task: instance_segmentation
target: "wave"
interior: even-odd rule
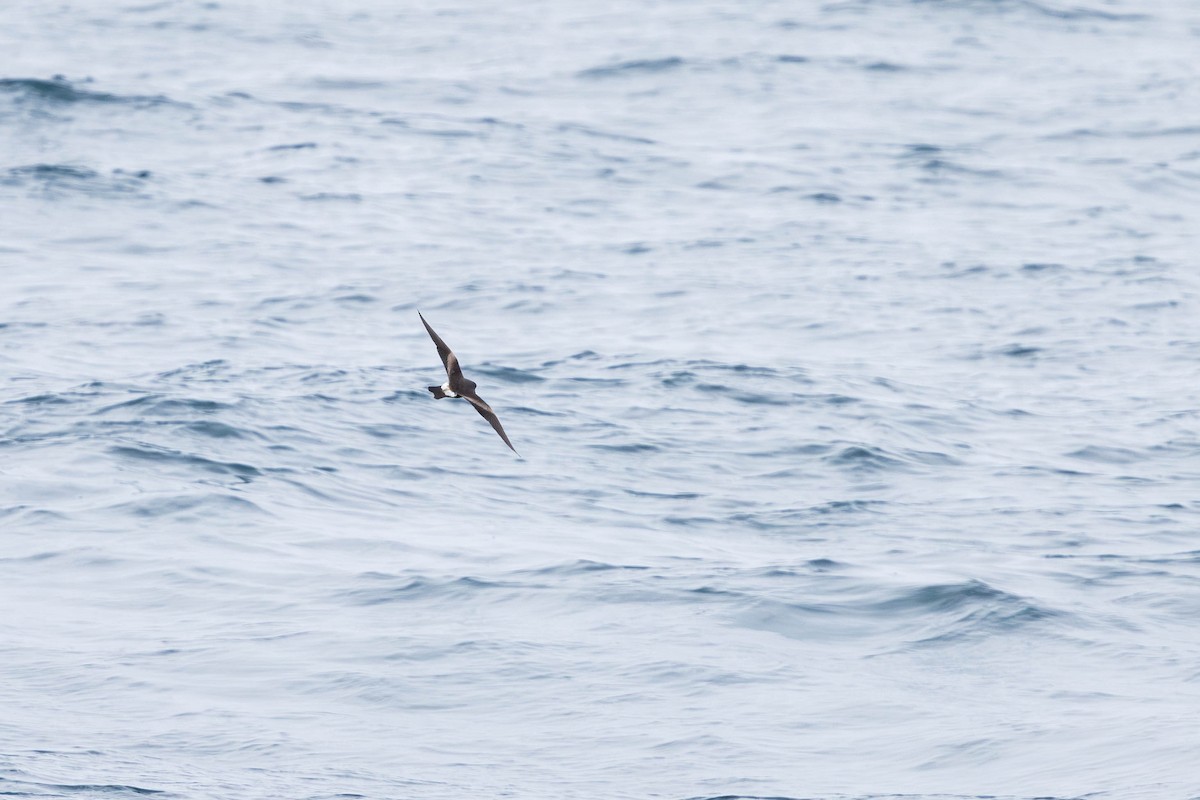
[[[742,602],[750,607],[736,615],[739,625],[799,639],[885,638],[887,650],[897,646],[896,637],[904,639],[901,649],[946,645],[965,639],[1007,634],[1017,629],[1058,616],[1062,613],[1024,597],[998,589],[978,580],[885,589],[852,583],[848,577],[833,593],[814,594],[812,600],[788,601],[745,595]]]
[[[161,465],[182,467],[187,471],[197,470],[220,475],[231,475],[247,482],[263,474],[259,468],[243,463],[221,461],[190,453],[150,444],[137,444],[133,445],[117,445],[109,447],[108,452],[119,459],[129,462],[148,462]]]
[[[349,590],[338,593],[338,598],[353,605],[366,606],[431,599],[462,598],[476,597],[480,592],[504,590],[537,588],[531,584],[507,581],[485,580],[467,576],[439,580],[425,577],[411,577],[407,578],[374,572],[359,576],[364,580],[384,585]]]
[[[121,95],[84,89],[78,82],[73,82],[59,74],[50,79],[28,78],[0,78],[0,91],[30,101],[51,105],[87,104],[132,106],[141,108],[165,105],[183,105],[161,95]],[[82,83],[91,83],[90,79]]]
[[[147,498],[118,504],[109,507],[110,511],[137,518],[175,518],[183,520],[210,520],[214,517],[230,516],[242,519],[247,515],[258,516],[270,516],[263,508],[247,498],[228,494],[206,493],[189,493]]]
[[[583,70],[577,73],[577,77],[588,79],[601,79],[662,73],[676,70],[684,66],[686,62],[683,58],[674,56],[651,59],[642,59],[595,67]]]

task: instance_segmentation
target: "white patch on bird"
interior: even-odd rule
[[[459,396],[457,393],[451,390],[449,382],[447,382],[440,387],[446,396],[451,398],[455,398]]]

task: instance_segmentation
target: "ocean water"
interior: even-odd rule
[[[804,3],[680,0],[439,4],[135,1],[6,4],[0,12],[0,791],[14,797],[235,799],[400,798],[1184,799],[1200,797],[1200,9],[1186,0],[863,0]],[[462,401],[434,401],[424,387],[445,379],[417,309],[453,348],[503,422],[520,458]]]

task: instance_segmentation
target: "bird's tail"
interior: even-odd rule
[[[443,390],[441,386],[429,386],[428,389],[433,395],[435,399],[441,399],[447,396]]]

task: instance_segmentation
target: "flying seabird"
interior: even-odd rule
[[[509,440],[497,416],[490,406],[476,393],[476,383],[464,377],[456,356],[432,328],[422,315],[418,312],[423,324],[436,346],[439,355],[444,365],[448,378],[447,382],[440,386],[429,386],[428,390],[434,395],[435,399],[460,397],[467,400],[491,425],[510,449],[517,452]]]

